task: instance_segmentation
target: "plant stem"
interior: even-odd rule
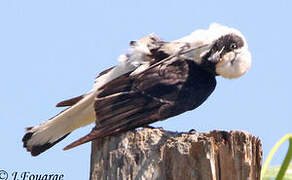
[[[282,180],[288,167],[290,162],[292,158],[292,136],[290,136],[289,141],[289,148],[283,163],[282,164],[278,174],[276,178],[276,180]]]
[[[280,170],[277,176],[276,180],[282,180],[288,167],[292,157],[292,134],[287,134],[280,140],[276,143],[268,155],[261,172],[261,179],[263,179],[263,177],[273,156],[281,144],[287,140],[289,140],[289,148],[283,163],[281,166]]]

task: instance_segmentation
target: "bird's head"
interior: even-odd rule
[[[210,47],[210,50],[203,56],[203,60],[215,64],[215,70],[216,74],[217,74],[230,79],[239,77],[246,73],[250,67],[251,63],[251,55],[247,48],[247,44],[244,38],[240,33],[236,32],[230,32],[220,37],[214,41]]]
[[[212,68],[215,73],[229,79],[236,78],[240,77],[248,71],[250,67],[251,63],[251,55],[248,49],[247,43],[244,37],[238,30],[217,24],[211,24],[208,30],[198,30],[194,32],[190,35],[186,37],[179,40],[181,42],[187,42],[195,46],[199,46],[203,47],[195,53],[200,57],[195,59],[200,59],[199,63]]]

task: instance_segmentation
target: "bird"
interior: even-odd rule
[[[207,29],[199,29],[184,37],[170,42],[164,41],[154,33],[147,36],[129,43],[129,49],[127,53],[120,56],[118,65],[101,72],[95,80],[93,88],[88,92],[80,96],[60,102],[55,106],[67,108],[47,121],[39,125],[26,128],[26,132],[22,139],[23,146],[32,156],[36,156],[44,152],[65,138],[73,131],[78,128],[88,125],[95,122],[95,126],[90,133],[65,147],[64,151],[98,138],[102,138],[115,135],[140,127],[144,127],[154,122],[168,119],[169,118],[197,108],[207,99],[214,90],[216,86],[216,78],[219,76],[229,79],[235,79],[245,74],[249,69],[251,65],[251,54],[244,36],[239,30],[230,27],[215,23],[211,23]]]

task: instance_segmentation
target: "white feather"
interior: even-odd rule
[[[241,38],[245,45],[236,52],[230,52],[224,55],[220,62],[216,63],[216,73],[226,78],[232,79],[233,78],[237,78],[241,76],[246,73],[249,69],[251,65],[251,55],[248,49],[248,45],[244,37],[241,32],[236,29],[221,25],[216,23],[212,23],[209,27],[210,28],[205,30],[203,29],[197,30],[189,35],[175,41],[176,42],[181,42],[190,43],[193,47],[202,46],[206,46],[198,51],[193,51],[187,54],[189,56],[199,63],[201,63],[202,57],[210,50],[209,47],[214,41],[223,36],[229,34],[235,34]],[[220,54],[220,52],[216,52],[215,56]]]
[[[200,29],[193,32],[189,35],[184,37],[174,41],[177,42],[187,42],[191,44],[193,44],[197,46],[205,45],[209,45],[212,44],[213,41],[218,39],[220,37],[227,34],[233,33],[240,36],[243,40],[247,47],[246,39],[245,41],[245,39],[241,32],[236,29],[221,25],[217,23],[211,23],[208,29]]]

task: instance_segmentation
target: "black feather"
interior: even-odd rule
[[[25,147],[29,153],[30,151],[32,156],[36,156],[42,153],[56,144],[68,136],[71,133],[66,134],[54,142],[52,143],[47,142],[47,143],[41,145],[37,145],[30,147],[27,146],[28,141],[30,140],[33,135],[33,132],[28,132],[23,136],[22,140],[23,144],[23,147]]]

